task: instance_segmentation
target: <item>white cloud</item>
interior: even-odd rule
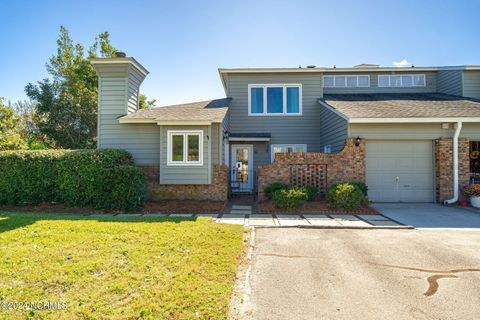
[[[407,67],[411,65],[412,64],[405,59],[400,60],[402,61],[394,61],[393,64],[395,67]]]

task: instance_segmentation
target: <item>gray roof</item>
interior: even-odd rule
[[[229,137],[234,138],[271,138],[271,134],[269,133],[230,133]]]
[[[437,93],[425,94],[415,93],[413,94],[330,94],[324,95],[323,101],[335,109],[349,118],[438,118],[461,117],[480,117],[480,101],[474,99]]]
[[[122,117],[122,120],[137,119],[150,119],[158,121],[201,121],[222,122],[228,110],[229,105],[231,101],[231,98],[222,98],[224,99],[219,99],[183,104],[166,106],[140,110]]]

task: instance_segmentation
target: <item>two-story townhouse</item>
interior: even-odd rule
[[[152,196],[158,198],[183,198],[224,200],[228,192],[256,192],[256,167],[271,163],[278,152],[339,152],[347,139],[365,140],[365,174],[372,201],[408,201],[425,202],[442,201],[458,195],[458,189],[480,174],[480,165],[475,157],[480,142],[480,66],[388,68],[363,64],[353,68],[258,68],[218,69],[227,98],[138,111],[138,88],[148,72],[134,59],[121,56],[117,58],[91,60],[99,74],[98,148],[124,148],[132,153],[137,164],[150,172]],[[449,176],[443,175],[443,166],[452,169]]]

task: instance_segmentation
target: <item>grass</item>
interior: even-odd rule
[[[223,225],[212,223],[210,218],[186,219],[178,218],[111,216],[99,217],[62,214],[16,213],[0,212],[0,301],[21,301],[25,302],[46,301],[67,302],[67,310],[0,310],[0,318],[73,319],[226,319],[236,271],[237,261],[244,247],[242,242],[243,230],[240,225]]]

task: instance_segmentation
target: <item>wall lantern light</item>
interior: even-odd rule
[[[361,139],[358,135],[355,140],[355,146],[359,147],[357,146],[359,146],[361,142]]]
[[[228,140],[229,136],[229,134],[230,134],[228,130],[224,130],[223,133],[223,138],[224,140]]]

